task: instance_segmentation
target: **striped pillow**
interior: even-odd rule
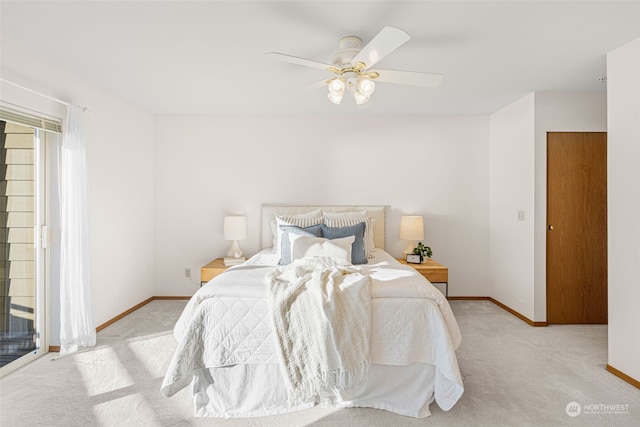
[[[373,227],[374,219],[370,217],[332,217],[324,216],[324,224],[329,227],[344,227],[357,225],[358,223],[365,222],[364,244],[365,248],[365,258],[372,258],[372,252],[375,248],[374,237],[374,231]]]

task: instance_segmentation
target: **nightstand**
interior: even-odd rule
[[[224,272],[230,266],[224,266],[224,258],[216,258],[201,268],[201,285],[209,281],[218,275]]]
[[[432,283],[445,283],[445,295],[448,299],[448,268],[429,258],[421,264],[413,264],[407,263],[405,259],[397,259],[401,264],[410,266],[415,269]]]

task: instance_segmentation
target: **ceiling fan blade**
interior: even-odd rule
[[[295,90],[282,95],[283,96],[287,96],[295,94],[302,93],[314,90],[323,87],[327,88],[327,81],[328,80],[324,79],[322,80]]]
[[[331,68],[335,68],[334,66],[316,61],[311,60],[281,53],[274,52],[270,52],[265,54],[270,57],[278,60],[295,64],[305,66],[326,70]]]
[[[436,87],[442,83],[444,76],[441,74],[406,71],[394,70],[383,70],[377,69],[374,71],[379,73],[379,76],[373,81],[380,82],[401,84],[425,87]]]
[[[364,46],[360,52],[355,56],[352,62],[354,65],[359,62],[365,63],[367,69],[369,68],[408,41],[410,37],[407,33],[397,28],[391,27],[384,27],[368,44]]]

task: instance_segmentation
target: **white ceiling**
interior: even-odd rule
[[[1,66],[13,74],[29,77],[29,57],[37,58],[71,73],[157,114],[488,114],[533,91],[605,91],[606,84],[598,80],[606,74],[606,53],[640,36],[640,1],[508,1],[497,2],[477,1],[379,1],[330,2],[326,1],[166,1],[0,2]],[[357,35],[366,43],[384,26],[395,26],[411,34],[411,40],[377,64],[381,68],[444,73],[444,84],[432,89],[379,83],[369,108],[358,110],[347,96],[339,108],[327,101],[325,89],[281,96],[329,76],[324,71],[275,61],[262,55],[273,50],[327,63],[341,36]]]

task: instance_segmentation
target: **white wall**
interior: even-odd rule
[[[531,94],[498,111],[490,116],[490,260],[491,296],[529,319],[533,318],[534,265],[533,260],[534,247],[533,243],[534,227],[534,187],[535,165],[534,159],[535,131],[534,115],[535,103],[535,94]],[[524,220],[518,220],[518,211],[524,211]]]
[[[546,321],[546,162],[547,132],[558,131],[607,131],[606,93],[550,92],[535,92],[491,115],[491,215],[491,296],[534,321]],[[517,221],[517,210],[525,210],[525,221]]]
[[[399,217],[404,214],[419,214],[425,217],[426,243],[434,249],[434,258],[450,267],[450,295],[488,296],[488,116],[452,117],[234,117],[158,116],[156,122],[156,200],[155,229],[156,295],[191,295],[197,288],[200,267],[213,258],[223,256],[230,244],[222,239],[222,221],[225,214],[247,214],[249,226],[249,238],[240,244],[249,256],[257,252],[261,203],[385,204],[391,206],[387,225],[387,251],[399,257],[406,243],[399,240]],[[184,277],[184,267],[193,268],[193,283]]]
[[[94,112],[88,118],[88,143],[87,158],[89,166],[89,177],[91,236],[91,250],[94,316],[97,325],[101,324],[153,295],[153,272],[154,268],[153,249],[153,212],[154,208],[153,181],[154,132],[152,115],[120,100],[91,98],[85,102]]]
[[[89,179],[89,201],[93,311],[94,323],[98,326],[153,295],[153,116],[83,81],[82,77],[68,74],[25,54],[19,47],[7,43],[3,44],[2,77],[43,93],[89,107],[94,113],[85,115],[87,134],[87,156]],[[65,116],[65,107],[6,84],[1,85],[0,99],[60,118]],[[51,286],[51,345],[59,345],[59,300],[57,292],[59,288],[58,277],[53,276]],[[52,229],[52,252],[59,244],[59,230]]]
[[[640,39],[636,39],[608,54],[607,59],[609,128],[608,139],[608,163],[609,269],[608,283],[609,287],[609,343],[608,364],[640,382],[640,277],[640,149]]]

